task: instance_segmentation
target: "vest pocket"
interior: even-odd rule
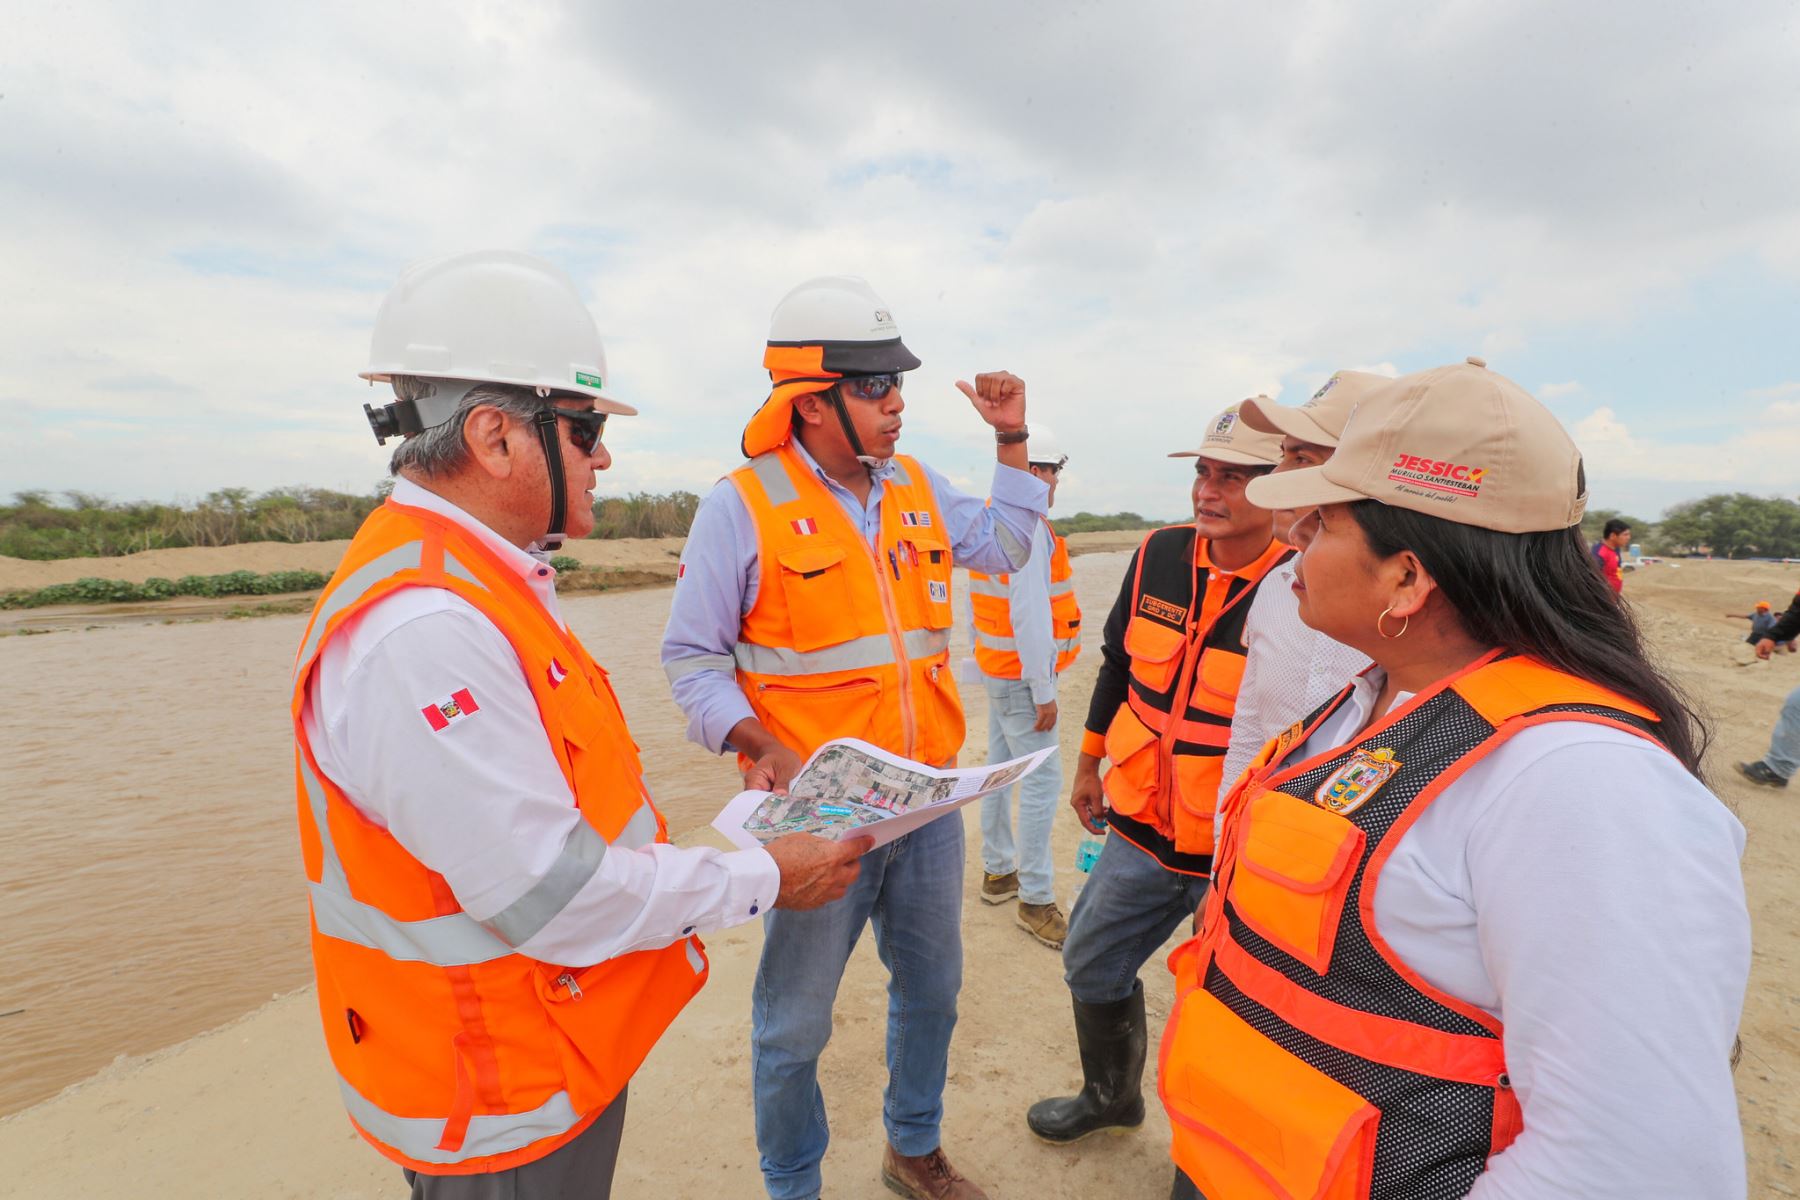
[[[953,612],[950,596],[952,573],[951,553],[948,544],[934,531],[909,528],[901,535],[899,570],[903,578],[911,578],[924,628],[947,629],[953,625]]]
[[[787,610],[792,648],[802,653],[851,640],[855,631],[849,583],[844,563],[846,552],[842,545],[826,542],[818,545],[787,549],[777,553],[780,582]]]
[[[771,734],[803,757],[832,737],[853,736],[880,743],[875,724],[882,695],[881,683],[875,679],[866,677],[845,680],[822,686],[757,682],[752,705]],[[794,677],[798,682],[809,677]]]
[[[1105,735],[1105,753],[1112,766],[1103,779],[1104,790],[1111,807],[1123,815],[1137,819],[1150,808],[1156,790],[1158,739],[1156,733],[1143,723],[1127,703],[1120,706]]]
[[[1255,796],[1246,813],[1238,866],[1231,883],[1231,903],[1241,918],[1260,935],[1322,975],[1327,970],[1348,889],[1367,838],[1363,830],[1345,818],[1282,792],[1269,790]]]
[[[1217,715],[1230,716],[1235,710],[1237,696],[1240,690],[1247,660],[1246,656],[1229,650],[1209,648],[1202,652],[1195,676],[1195,682],[1189,700],[1192,706]]]
[[[1123,648],[1131,660],[1130,669],[1132,676],[1153,692],[1160,693],[1167,690],[1173,682],[1179,666],[1179,654],[1186,640],[1184,633],[1141,616],[1133,616],[1127,625]]]
[[[959,692],[946,661],[930,664],[915,675],[915,680],[923,678],[917,703],[920,715],[921,737],[916,749],[919,759],[933,765],[952,764],[963,745],[966,733],[966,723]]]
[[[1171,1018],[1157,1085],[1174,1126],[1173,1158],[1206,1195],[1243,1200],[1364,1200],[1368,1194],[1379,1111],[1360,1095],[1302,1061],[1246,1023],[1211,993],[1201,988],[1183,994]]]

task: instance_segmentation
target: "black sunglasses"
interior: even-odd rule
[[[573,444],[585,454],[592,456],[601,441],[608,414],[593,410],[567,409],[552,406],[551,411],[559,418],[571,422],[570,438]]]
[[[903,386],[903,373],[888,373],[847,378],[842,383],[857,398],[870,401],[883,399],[892,390],[900,390]]]

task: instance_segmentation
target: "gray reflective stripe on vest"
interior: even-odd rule
[[[1007,598],[1009,591],[1009,585],[997,578],[989,576],[978,577],[972,573],[968,582],[970,594]]]
[[[485,585],[477,578],[472,570],[446,551],[444,557],[443,568],[446,574],[485,589]]]
[[[705,970],[706,964],[704,959],[697,948],[692,937],[684,939],[684,946],[688,963],[696,976]]]
[[[777,453],[771,452],[751,460],[750,469],[761,485],[770,504],[776,506],[795,502],[799,499],[797,491]]]
[[[311,659],[332,618],[357,601],[372,586],[383,579],[405,570],[416,570],[421,566],[423,541],[411,541],[379,555],[343,578],[318,609],[297,661],[303,666]]]
[[[655,843],[657,829],[655,816],[649,804],[644,802],[638,808],[611,844],[626,850],[635,850]]]
[[[975,633],[974,643],[982,648],[998,652],[1017,653],[1016,639],[988,634],[978,629]],[[1081,645],[1080,633],[1070,638],[1053,640],[1052,645],[1059,655],[1076,649]]]
[[[534,936],[567,906],[598,870],[608,849],[608,843],[587,821],[578,816],[557,858],[533,886],[501,912],[479,923],[511,946],[520,946]]]
[[[1049,586],[1048,593],[1051,597],[1072,593],[1074,589],[1074,582],[1072,578],[1058,582],[1052,582]]]
[[[564,1133],[576,1125],[583,1115],[575,1112],[567,1092],[559,1091],[532,1111],[512,1114],[477,1114],[470,1117],[462,1146],[454,1151],[438,1149],[448,1118],[396,1116],[376,1106],[340,1076],[338,1082],[345,1107],[357,1124],[382,1143],[415,1160],[428,1163],[447,1164],[507,1153]]]
[[[310,883],[314,920],[320,934],[379,951],[395,960],[421,962],[446,968],[490,961],[513,954],[514,949],[463,912],[416,921],[402,921],[343,892],[318,883]]]
[[[734,654],[736,664],[749,674],[787,676],[808,676],[840,671],[880,667],[894,664],[892,641],[886,633],[861,637],[819,650],[804,652],[743,642],[737,643]],[[903,636],[904,649],[909,660],[923,659],[944,652],[949,646],[949,632],[942,630],[920,629],[907,631]]]
[[[665,674],[671,685],[689,675],[704,671],[716,671],[730,674],[734,672],[736,664],[734,658],[729,655],[697,655],[684,658],[672,660],[664,665]]]
[[[912,483],[910,474],[905,467],[898,459],[891,460],[892,470],[891,480],[896,486],[909,487]]]
[[[315,831],[321,845],[321,871],[322,885],[340,892],[348,893],[347,878],[335,850],[327,818],[327,801],[323,788],[303,753],[299,757],[299,769]]]

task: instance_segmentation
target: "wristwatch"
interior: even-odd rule
[[[1028,426],[1022,425],[1014,430],[995,430],[995,440],[998,445],[1014,445],[1026,442],[1029,436]]]

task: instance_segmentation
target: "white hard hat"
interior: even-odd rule
[[[823,346],[821,366],[825,372],[841,375],[903,372],[916,369],[921,363],[901,342],[899,330],[886,304],[862,278],[853,276],[822,276],[800,283],[779,302],[772,315],[768,342],[771,347]]]
[[[1059,444],[1053,432],[1045,425],[1033,422],[1030,427],[1027,449],[1028,462],[1033,465],[1053,466],[1060,469],[1065,466],[1068,460],[1068,455],[1061,452]]]
[[[381,304],[373,329],[369,366],[359,374],[366,379],[385,382],[395,375],[530,387],[545,395],[555,392],[592,396],[599,412],[634,416],[637,409],[602,394],[606,372],[605,352],[595,322],[569,277],[546,261],[513,251],[478,251],[422,261],[409,267]],[[466,388],[450,388],[433,406],[425,425],[448,418]]]

